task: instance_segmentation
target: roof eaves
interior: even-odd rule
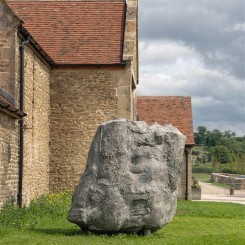
[[[61,63],[56,63],[42,48],[38,43],[32,36],[28,31],[27,29],[22,26],[19,29],[20,36],[27,40],[28,38],[30,42],[33,45],[37,52],[41,54],[41,55],[48,63],[52,68],[77,67],[87,67],[91,66],[95,67],[116,66],[120,66],[124,67],[126,66],[126,62],[122,60],[121,63],[117,63],[99,64],[101,63],[93,64],[79,64]]]
[[[115,63],[99,64],[92,64],[94,63],[88,64],[72,64],[66,63],[68,64],[63,63],[63,64],[56,63],[54,66],[54,68],[64,68],[69,67],[69,68],[86,67],[109,67],[113,66],[118,67],[125,67],[126,65],[125,61],[120,63]]]
[[[38,43],[26,29],[22,26],[19,28],[19,32],[22,37],[27,40],[28,39],[32,45],[36,50],[48,63],[51,67],[57,66],[56,65],[56,64],[54,60],[46,53]]]
[[[15,98],[13,97],[8,93],[0,87],[0,96],[1,96],[5,99],[10,103],[14,105],[15,105]]]
[[[123,28],[122,40],[121,53],[121,62],[124,62],[125,64],[124,58],[123,60],[124,54],[124,45],[125,37],[126,21],[127,5],[126,1],[125,0],[124,9],[124,13]]]
[[[6,103],[6,102],[1,100],[1,97],[0,99],[0,111],[1,111],[15,118],[16,119],[20,119],[25,116],[27,115],[27,114],[21,111],[17,108],[16,107],[9,104],[10,103]]]

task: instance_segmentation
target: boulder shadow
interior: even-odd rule
[[[54,228],[31,228],[30,230],[35,233],[39,233],[49,235],[57,235],[72,236],[83,235],[87,235],[87,232],[81,230],[73,229]]]
[[[105,235],[109,237],[119,236],[124,234],[129,235],[133,235],[138,236],[140,237],[145,235],[143,231],[141,231],[137,233],[132,233],[123,231],[113,232],[102,232],[76,229],[74,227],[74,229],[52,228],[32,228],[29,230],[35,233],[39,233],[47,235],[55,235],[72,236],[79,236],[77,235],[84,236],[94,235],[99,236],[105,236]]]

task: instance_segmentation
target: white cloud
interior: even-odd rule
[[[157,40],[159,41],[150,41],[152,42],[144,41],[140,41],[139,43],[140,55],[140,60],[141,64],[144,64],[155,63],[153,64],[160,63],[160,64],[165,63],[169,64],[176,62],[176,59],[182,58],[182,59],[186,57],[186,58],[190,59],[190,57],[191,57],[195,58],[196,54],[194,50],[183,44],[175,42],[163,41]]]
[[[233,1],[229,0],[202,0],[198,1],[194,0],[140,0],[140,7],[139,21],[140,39],[140,83],[138,90],[138,95],[188,95],[192,96],[193,113],[194,123],[195,127],[199,125],[205,125],[211,129],[216,128],[222,130],[233,130],[240,134],[245,134],[245,60],[244,33],[245,27],[244,16],[245,0],[237,0]]]
[[[150,0],[140,0],[140,37],[141,41],[157,42],[155,40],[165,41],[185,43],[186,46],[197,51],[205,63],[215,69],[226,70],[235,76],[244,78],[245,74],[244,67],[245,48],[244,47],[244,33],[240,30],[244,30],[244,16],[245,0],[239,0],[234,1],[228,0],[203,0],[199,1],[193,0]]]
[[[155,41],[149,42],[145,46],[144,42],[140,42],[140,83],[138,89],[138,95],[175,95],[192,96],[193,113],[194,123],[195,127],[199,125],[205,125],[211,129],[216,128],[223,130],[233,130],[240,134],[245,134],[244,128],[245,114],[245,86],[244,81],[234,76],[225,70],[217,70],[207,66],[197,51],[189,47],[182,43],[175,43]],[[167,58],[163,57],[166,52]]]
[[[236,23],[232,26],[226,28],[225,31],[240,31],[245,32],[245,22],[241,23]]]

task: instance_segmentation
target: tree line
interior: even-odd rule
[[[199,126],[194,134],[195,143],[197,146],[201,146],[197,152],[194,147],[193,153],[196,157],[197,162],[201,163],[212,162],[214,168],[216,163],[219,164],[229,164],[237,165],[243,172],[245,168],[245,136],[236,136],[235,132],[227,131],[223,132],[217,129],[210,131],[204,126]],[[206,149],[202,152],[200,152],[200,149]]]

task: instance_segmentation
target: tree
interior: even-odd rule
[[[195,143],[198,145],[206,145],[207,132],[208,132],[206,127],[204,126],[198,126],[197,130],[198,131],[194,133]]]
[[[209,162],[213,158],[213,154],[217,154],[216,155],[223,163],[228,161],[230,162],[234,161],[234,162],[241,158],[245,153],[245,136],[243,136],[237,137],[235,133],[229,130],[222,132],[217,129],[210,131],[204,126],[199,126],[198,125],[197,130],[194,134],[195,139],[195,143],[198,145],[207,146],[208,156],[208,160]],[[221,145],[226,147],[222,148]],[[214,147],[219,146],[218,148],[214,148]],[[220,154],[216,153],[219,152]],[[211,150],[212,147],[213,149]]]
[[[234,138],[236,136],[235,132],[231,132],[229,129],[228,131],[224,131],[223,133],[223,137],[227,139]]]
[[[218,145],[222,145],[224,140],[223,139],[223,135],[219,130],[215,129],[212,131],[208,131],[207,133],[207,137],[206,142],[209,147],[215,146]]]
[[[227,163],[232,161],[232,156],[229,150],[226,146],[222,145],[218,145],[216,146],[211,148],[210,150],[212,155],[212,159],[216,159],[214,160],[216,161],[223,164]]]
[[[237,159],[236,163],[237,163],[235,167],[236,167],[236,170],[238,173],[245,174],[245,154],[244,154],[240,157],[242,158]]]

